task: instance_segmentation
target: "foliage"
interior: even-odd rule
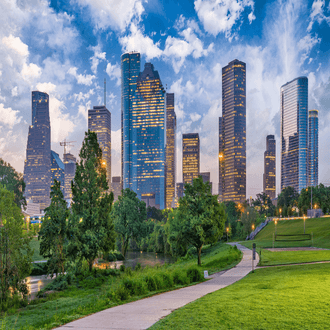
[[[216,242],[222,234],[226,217],[224,209],[222,205],[218,203],[217,196],[211,194],[210,184],[204,183],[201,176],[195,179],[194,179],[192,184],[185,184],[185,195],[179,201],[179,207],[174,217],[169,219],[169,230],[170,234],[169,238],[171,245],[175,244],[181,246],[186,246],[189,244],[195,246],[198,252],[198,265],[201,265],[201,251],[204,244]]]
[[[231,236],[233,237],[237,237],[237,222],[239,219],[241,214],[241,210],[238,205],[233,201],[227,201],[223,203],[225,208],[225,212],[227,216],[227,222],[226,227],[229,226],[227,227],[231,228]]]
[[[55,179],[50,193],[51,201],[50,206],[45,209],[45,215],[38,238],[40,241],[40,254],[46,258],[49,258],[47,263],[48,269],[48,273],[52,276],[53,274],[64,273],[64,265],[67,257],[66,252],[67,230],[67,224],[69,213],[61,188],[60,182]]]
[[[301,214],[301,215],[305,214],[306,215],[307,214],[307,210],[311,208],[311,192],[312,194],[313,208],[318,208],[322,209],[323,213],[325,214],[329,213],[330,209],[330,187],[326,187],[322,184],[319,185],[315,187],[309,187],[306,189],[302,189],[298,200],[298,207]],[[312,188],[312,193],[311,191]]]
[[[256,195],[256,199],[255,200],[254,199],[252,204],[254,207],[258,212],[261,215],[273,216],[275,212],[275,206],[273,205],[271,200],[269,196],[263,192]]]
[[[13,298],[19,292],[25,299],[28,292],[24,281],[26,276],[30,275],[32,252],[29,245],[30,239],[24,231],[23,228],[24,223],[22,214],[20,209],[15,202],[15,197],[14,193],[9,191],[0,184],[0,310],[6,309],[10,304],[10,298]]]
[[[255,209],[255,208],[248,206],[245,210],[243,214],[241,216],[241,222],[243,226],[242,228],[244,235],[244,236],[248,234],[252,231],[252,226],[253,224],[255,229],[261,221],[261,220],[258,213]]]
[[[288,209],[293,209],[291,208],[298,205],[298,203],[299,193],[296,191],[294,187],[289,186],[285,188],[284,188],[280,194],[278,195],[277,206],[278,210],[281,209],[280,214],[280,215],[284,216],[288,216]]]
[[[158,221],[164,221],[164,216],[162,212],[163,211],[154,207],[148,206],[147,210],[147,219],[152,219]]]
[[[14,168],[8,163],[7,163],[0,158],[0,184],[2,184],[8,190],[14,192],[15,198],[14,200],[16,205],[20,208],[21,208],[21,206],[25,207],[26,205],[26,201],[24,195],[25,187],[25,183],[23,179],[23,174],[21,173],[16,172]]]
[[[129,243],[130,239],[134,239],[136,240],[143,237],[147,236],[147,228],[146,221],[147,215],[146,208],[146,204],[138,199],[136,193],[128,188],[122,190],[122,195],[118,197],[118,201],[114,205],[112,212],[112,217],[114,220],[115,229],[121,240],[122,253],[125,258]]]
[[[114,249],[115,241],[115,237],[114,226],[110,215],[113,199],[113,193],[107,194],[108,186],[106,176],[106,170],[102,163],[102,152],[99,146],[96,133],[89,130],[85,135],[82,147],[79,156],[81,161],[77,164],[74,181],[71,183],[73,199],[72,212],[69,218],[69,238],[68,253],[73,259],[77,259],[81,262],[84,259],[88,261],[89,269],[92,269],[93,263],[99,252],[107,254],[109,251]]]

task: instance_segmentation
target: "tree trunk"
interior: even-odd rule
[[[198,249],[197,247],[198,255],[198,265],[201,266],[201,254],[202,246],[204,245],[201,245]]]
[[[90,259],[88,262],[89,266],[89,271],[91,272],[92,271],[94,259]]]

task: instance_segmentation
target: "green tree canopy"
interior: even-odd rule
[[[309,187],[305,189],[302,189],[298,200],[298,207],[302,216],[303,214],[307,215],[307,210],[311,208],[311,201],[313,204],[313,208],[320,208],[325,214],[329,212],[330,210],[330,187],[326,187],[322,184],[319,185],[315,187]],[[312,196],[312,201],[311,199]]]
[[[171,242],[175,241],[181,244],[187,243],[196,247],[198,256],[198,265],[201,265],[201,250],[204,244],[212,243],[217,241],[222,236],[226,219],[226,215],[223,205],[218,203],[216,195],[212,195],[209,183],[204,183],[201,176],[195,179],[194,179],[192,184],[185,184],[185,195],[179,201],[179,207],[175,213],[174,219],[169,217],[169,229],[170,233],[169,238]]]
[[[14,168],[11,165],[0,158],[0,184],[1,184],[6,187],[7,190],[14,192],[15,200],[14,200],[16,204],[18,207],[25,206],[26,206],[26,201],[24,196],[23,196],[25,189],[25,183],[23,179],[23,174],[16,172]]]
[[[287,207],[285,208],[291,207],[299,205],[298,204],[299,193],[293,187],[289,186],[285,188],[284,188],[280,194],[278,195],[277,206],[278,208],[282,208]]]
[[[137,194],[128,188],[122,190],[122,195],[118,197],[118,201],[114,205],[112,212],[112,216],[114,220],[115,229],[121,240],[122,254],[125,258],[130,239],[134,238],[133,239],[137,240],[146,236],[147,234],[147,225],[146,221],[147,217],[146,206],[145,202],[141,201],[137,198]]]
[[[51,202],[50,206],[45,209],[45,215],[38,238],[40,241],[40,254],[48,259],[48,273],[51,274],[64,273],[64,266],[66,259],[66,255],[65,244],[67,240],[67,221],[69,213],[61,188],[60,182],[55,179],[54,184],[51,188],[51,194],[50,192]]]
[[[88,262],[90,271],[92,269],[93,263],[99,252],[107,253],[115,247],[115,236],[114,227],[110,215],[113,199],[113,193],[107,193],[108,187],[106,176],[106,171],[102,161],[102,152],[99,146],[96,133],[89,130],[85,135],[82,147],[79,154],[80,160],[76,168],[75,177],[71,184],[73,197],[72,212],[69,218],[69,236],[68,255],[75,259],[78,258],[81,262],[84,258]]]
[[[259,224],[260,220],[257,212],[254,207],[247,206],[247,207],[244,212],[241,216],[241,222],[243,226],[243,231],[244,235],[245,235],[249,234],[252,230],[252,224],[255,227]]]
[[[273,216],[275,211],[275,207],[272,202],[269,196],[263,192],[258,194],[257,194],[255,199],[252,204],[261,216],[262,215],[266,215]]]

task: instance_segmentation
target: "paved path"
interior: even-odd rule
[[[230,285],[246,276],[252,269],[252,251],[249,249],[237,243],[228,243],[231,245],[236,245],[243,253],[243,257],[240,263],[235,267],[227,271],[214,274],[211,276],[211,280],[192,286],[168,292],[133,302],[107,309],[67,324],[59,328],[63,330],[74,329],[79,329],[83,330],[92,329],[114,329],[119,330],[123,329],[130,330],[147,329],[159,320],[169,314],[174,310],[179,308],[207,294],[218,290]],[[255,264],[259,261],[258,255]]]

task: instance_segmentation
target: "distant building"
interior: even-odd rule
[[[114,176],[116,177],[112,177],[112,183],[111,185],[114,196],[114,202],[118,200],[118,196],[122,195],[121,194],[122,187],[121,178],[120,176]]]
[[[276,143],[274,135],[268,135],[266,139],[266,150],[264,154],[264,163],[263,186],[263,192],[269,196],[272,199],[276,197]]]
[[[281,172],[281,190],[289,186],[294,187],[298,192],[307,187],[308,153],[308,77],[299,77],[282,86],[281,89]]]
[[[212,192],[212,182],[210,180],[210,172],[201,172],[200,174],[202,177],[204,183],[209,182],[211,189],[211,194]]]
[[[51,186],[52,187],[54,183],[54,179],[55,179],[60,182],[62,192],[63,192],[64,195],[65,177],[65,168],[63,163],[59,156],[55,151],[51,151],[51,171],[52,175]]]
[[[244,202],[246,199],[246,64],[236,59],[226,66],[222,68],[222,117],[219,118],[219,195],[222,201],[227,201]]]
[[[97,133],[98,142],[102,151],[102,164],[106,169],[107,181],[110,190],[111,187],[111,129],[111,114],[109,110],[104,106],[94,106],[93,109],[88,109],[88,129],[92,131]]]
[[[26,208],[24,211],[22,206],[22,208],[23,212],[30,217],[34,215],[39,214],[41,213],[40,206],[40,204],[38,203],[34,203],[31,199],[27,199],[26,201],[27,203]]]
[[[172,203],[175,197],[176,170],[176,117],[174,109],[174,93],[167,93],[166,96],[166,203],[165,208],[172,208]]]
[[[309,110],[309,123],[308,146],[308,186],[314,186],[314,187],[318,185],[318,110]]]
[[[64,162],[65,171],[64,180],[64,197],[67,201],[71,201],[72,199],[71,181],[73,181],[75,176],[76,164],[76,158],[70,153],[66,153],[63,158]]]
[[[193,179],[198,177],[200,170],[200,142],[198,133],[189,133],[182,135],[182,148],[183,152],[182,157],[182,164],[183,184],[188,183],[192,184]]]
[[[51,168],[51,140],[49,112],[49,97],[47,93],[36,91],[32,91],[32,123],[29,129],[26,153],[26,158],[24,168],[24,180],[26,184],[25,195],[26,199],[32,199],[33,202],[40,204],[40,209],[43,210],[50,205]]]
[[[178,207],[179,205],[179,199],[183,197],[184,195],[184,183],[176,183],[176,195],[175,202],[176,200],[175,207]]]

